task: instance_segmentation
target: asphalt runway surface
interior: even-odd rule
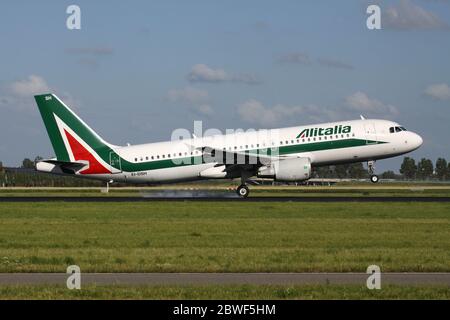
[[[202,201],[206,202],[211,201],[232,201],[255,202],[450,202],[450,197],[413,197],[409,196],[401,197],[387,197],[383,196],[375,197],[366,196],[358,197],[330,196],[319,196],[279,197],[250,197],[243,199],[236,196],[220,197],[215,196],[209,197],[153,197],[147,196],[141,197],[101,196],[84,197],[56,196],[32,196],[28,197],[18,196],[8,196],[0,197],[0,202],[54,202],[58,201],[65,202],[141,202],[164,201]]]
[[[235,284],[272,285],[296,285],[319,284],[356,284],[365,285],[369,275],[365,273],[81,273],[81,284],[114,285],[227,285]],[[412,285],[443,285],[450,286],[450,273],[381,273],[381,284]],[[70,274],[60,273],[0,273],[0,285],[32,285],[55,284],[65,285]]]

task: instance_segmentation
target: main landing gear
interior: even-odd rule
[[[243,198],[247,198],[249,194],[249,188],[244,184],[243,184],[239,186],[236,191],[239,196]]]
[[[239,197],[243,198],[247,198],[249,194],[249,189],[246,184],[247,180],[254,174],[252,172],[245,170],[241,170],[241,184],[236,190],[237,193]]]
[[[368,168],[368,172],[370,176],[370,181],[373,183],[378,183],[379,179],[379,178],[375,173],[374,175],[375,168],[374,163],[375,165],[375,161],[368,161],[367,164]]]

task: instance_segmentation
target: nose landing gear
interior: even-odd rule
[[[375,161],[368,161],[367,164],[368,168],[368,172],[370,176],[370,181],[373,183],[378,183],[379,179],[379,178],[375,173],[374,175],[375,168],[374,163],[375,165]]]

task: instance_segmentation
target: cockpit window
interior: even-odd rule
[[[398,126],[394,127],[390,127],[389,130],[390,133],[394,133],[403,131],[407,131],[404,127]]]

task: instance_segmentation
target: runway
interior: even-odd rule
[[[264,285],[283,285],[346,284],[365,285],[369,275],[365,273],[81,273],[81,284],[112,285],[221,285],[243,284]],[[381,284],[411,285],[441,285],[450,286],[450,273],[381,273]],[[0,285],[42,285],[46,284],[65,285],[69,275],[64,273],[0,273]]]
[[[226,201],[230,202],[234,201],[251,202],[450,202],[450,197],[415,197],[407,196],[403,197],[367,196],[356,197],[334,196],[316,196],[282,197],[251,197],[244,199],[237,197],[219,197],[215,196],[211,197],[148,197],[95,196],[90,197],[50,196],[33,196],[27,197],[19,196],[15,197],[8,196],[0,197],[0,202],[149,202],[174,201],[181,202],[188,201],[209,202]]]

